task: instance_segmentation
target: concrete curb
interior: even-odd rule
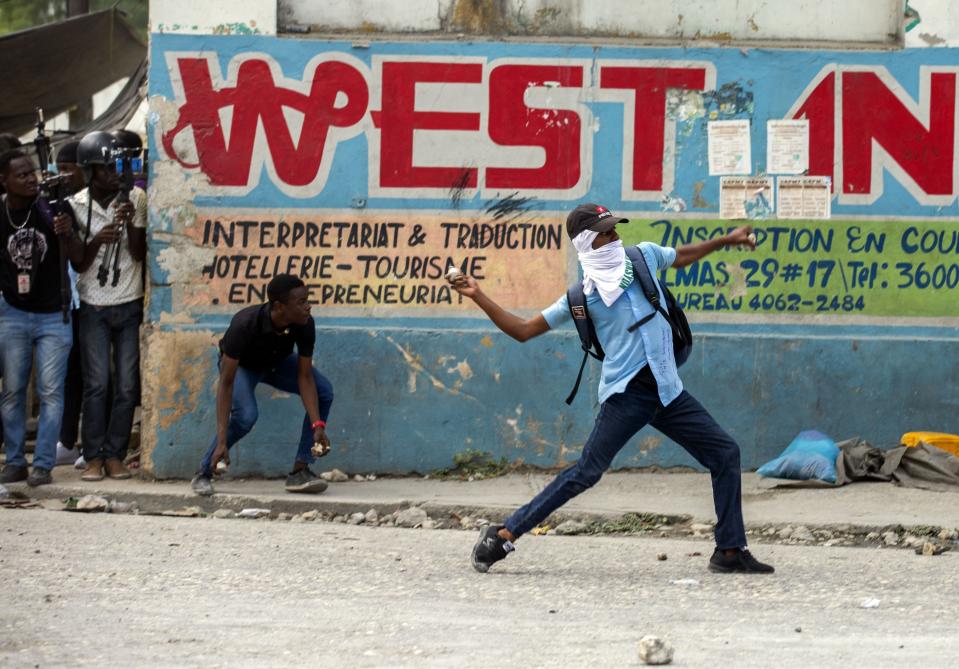
[[[399,499],[390,501],[342,500],[315,495],[289,495],[282,496],[218,493],[211,497],[201,497],[191,493],[148,490],[134,492],[99,488],[85,484],[80,486],[54,484],[31,489],[25,487],[17,490],[36,500],[63,502],[68,499],[94,495],[121,503],[136,503],[141,515],[168,515],[192,507],[208,517],[221,508],[238,513],[247,508],[269,509],[271,520],[284,513],[290,516],[316,511],[325,520],[375,510],[381,518],[410,507],[418,507],[439,524],[436,529],[475,529],[458,524],[460,519],[481,519],[494,523],[501,522],[514,508],[506,505],[474,505],[411,499]],[[857,546],[869,545],[906,548],[921,546],[914,541],[920,538],[930,539],[950,548],[957,547],[956,538],[942,538],[938,535],[944,528],[921,525],[867,525],[844,523],[803,524],[797,523],[747,523],[747,532],[752,543]],[[592,526],[586,533],[612,536],[626,534],[679,538],[708,538],[711,534],[712,522],[699,522],[691,516],[647,511],[630,512],[649,521],[636,525],[636,532],[604,531],[604,526],[622,519],[629,514],[609,512],[559,510],[547,521],[552,528],[566,521],[578,521]],[[795,539],[785,530],[801,527],[807,530]],[[894,533],[897,540],[895,544],[886,543],[883,534]],[[949,527],[945,533],[958,534]]]

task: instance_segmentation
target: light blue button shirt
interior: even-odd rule
[[[665,406],[679,396],[683,389],[674,358],[672,329],[661,313],[632,333],[628,328],[653,312],[653,308],[642,292],[638,279],[634,280],[615,302],[607,308],[596,289],[586,297],[588,311],[605,354],[598,391],[600,404],[613,395],[624,391],[631,379],[648,363],[656,381],[661,402]],[[639,247],[653,275],[671,266],[677,257],[675,249],[644,241]],[[571,320],[567,297],[565,295],[541,313],[553,330]],[[666,308],[661,287],[657,285],[662,306]]]

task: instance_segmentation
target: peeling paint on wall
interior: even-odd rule
[[[453,367],[446,371],[451,374],[458,373],[462,381],[466,381],[473,377],[473,372],[467,360],[463,360]]]
[[[180,235],[172,235],[165,233],[154,233],[154,237],[162,241],[167,241],[170,245],[160,250],[156,257],[158,265],[171,276],[192,276],[200,274],[203,267],[209,264],[216,255],[215,250],[195,245],[190,238]]]
[[[412,388],[411,392],[415,392],[416,385],[415,376],[421,374],[429,379],[433,387],[442,392],[464,397],[474,401],[479,401],[474,397],[461,391],[462,379],[458,380],[452,387],[449,387],[428,371],[422,364],[420,356],[415,354],[406,347],[399,344],[390,336],[384,337],[402,356],[404,361],[409,368],[410,372],[413,376],[408,383],[408,388]]]
[[[524,418],[523,404],[519,404],[514,410],[514,414],[498,417],[498,421],[501,426],[499,430],[504,440],[513,448],[521,452],[527,452],[532,447],[537,456],[542,456],[549,451],[554,452],[558,450],[558,445],[545,439],[542,434],[542,423],[535,419],[528,416]]]
[[[142,469],[148,474],[152,474],[152,454],[157,445],[157,436],[161,431],[165,431],[194,411],[202,403],[203,395],[212,389],[205,387],[213,361],[217,335],[210,331],[183,330],[163,331],[149,325],[141,339],[142,400]]]
[[[638,446],[639,453],[641,457],[645,458],[652,452],[661,446],[663,442],[663,438],[657,435],[649,435],[640,439]]]
[[[923,32],[918,34],[918,37],[929,46],[936,46],[945,45],[947,42],[947,40],[935,35]]]
[[[713,208],[714,206],[702,197],[702,192],[705,186],[705,182],[700,181],[693,183],[694,191],[692,200],[694,208],[709,209]]]
[[[220,24],[213,27],[212,34],[217,35],[253,35],[260,34],[260,30],[256,27],[256,21],[249,21],[249,23],[236,22]]]

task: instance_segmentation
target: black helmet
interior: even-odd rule
[[[123,129],[118,129],[111,133],[115,140],[118,147],[125,150],[125,154],[129,157],[137,157],[141,154],[143,147],[143,141],[137,133]]]
[[[117,145],[116,139],[110,133],[102,131],[94,131],[86,135],[81,139],[77,148],[77,162],[82,167],[89,167],[93,165],[106,165],[112,163],[114,159],[114,151]]]

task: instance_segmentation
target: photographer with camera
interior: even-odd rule
[[[97,131],[83,137],[78,147],[77,158],[87,177],[88,187],[70,198],[86,245],[82,261],[77,266],[79,274],[81,360],[84,382],[81,439],[86,468],[80,478],[87,481],[101,480],[106,475],[112,478],[129,478],[130,474],[123,463],[130,437],[139,386],[139,330],[143,317],[143,262],[146,255],[146,193],[133,186],[133,166],[128,153],[109,133]],[[111,355],[114,361],[113,400],[108,412],[108,389],[111,379]]]
[[[83,463],[80,452],[77,447],[83,390],[83,380],[80,359],[79,308],[79,298],[76,287],[77,274],[73,267],[69,265],[68,270],[71,292],[71,320],[73,332],[73,345],[68,359],[66,379],[64,386],[64,409],[57,447],[57,465]],[[77,163],[77,149],[79,144],[78,140],[70,140],[59,147],[56,154],[56,172],[64,178],[61,187],[67,196],[77,193],[87,185],[82,169]]]
[[[2,412],[6,458],[0,481],[6,483],[27,480],[28,486],[50,484],[63,408],[63,386],[72,337],[69,316],[63,312],[61,244],[67,259],[76,264],[83,259],[84,243],[75,235],[72,216],[62,202],[41,200],[37,168],[24,152],[14,149],[0,155],[0,183],[5,191],[0,209],[0,308],[0,365],[4,373],[0,404]],[[25,456],[26,418],[26,390],[33,366],[35,346],[37,369],[36,389],[40,400],[39,424],[32,470],[28,474]]]

